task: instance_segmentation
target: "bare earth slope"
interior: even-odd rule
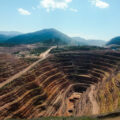
[[[42,58],[31,65],[27,68],[24,69],[22,73],[21,72],[2,83],[1,82],[0,97],[0,119],[9,118],[25,118],[29,119],[34,118],[38,118],[42,116],[75,116],[92,115],[104,113],[111,112],[119,108],[120,102],[120,98],[119,94],[120,90],[120,72],[119,74],[120,68],[120,54],[119,52],[103,50],[85,51],[79,51],[58,53],[51,55],[47,57],[48,53],[52,48],[40,57]]]

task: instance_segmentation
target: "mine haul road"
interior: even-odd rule
[[[94,96],[95,86],[93,85],[91,85],[91,88],[89,89],[91,89],[89,93],[89,98],[92,105],[92,113],[93,115],[97,115],[99,112],[99,106]]]
[[[49,52],[54,48],[56,48],[56,46],[53,46],[51,47],[46,51],[40,54],[39,59],[38,61],[37,59],[37,61],[33,63],[29,66],[23,70],[14,75],[8,79],[4,82],[0,84],[0,88],[1,88],[7,84],[18,78],[24,74],[28,71],[35,66],[40,62],[47,58],[49,56]]]

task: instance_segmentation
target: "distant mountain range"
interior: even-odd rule
[[[13,37],[17,36],[21,34],[22,34],[22,33],[14,31],[0,31],[0,43],[2,43]]]
[[[0,35],[0,43],[2,43],[9,39],[11,37],[1,34]]]
[[[48,45],[58,45],[56,44],[61,45],[87,45],[102,46],[106,44],[106,42],[101,40],[87,40],[83,38],[77,37],[70,37],[59,31],[55,29],[45,29],[43,30],[42,30],[35,32],[24,34],[17,32],[4,32],[0,31],[0,43],[7,44],[12,44],[16,45],[23,44],[27,44],[42,43]]]
[[[104,46],[106,43],[106,41],[102,40],[95,40],[89,39],[87,40],[83,38],[79,37],[73,37],[74,40],[79,41],[77,42],[83,44],[81,45],[85,45],[98,46]]]
[[[0,34],[7,36],[16,36],[22,34],[22,33],[15,31],[0,31]]]

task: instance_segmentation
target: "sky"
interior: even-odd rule
[[[54,28],[70,36],[74,36],[81,37],[88,39],[109,40],[114,37],[119,36],[120,36],[120,0],[0,0],[0,31],[18,31],[24,33],[32,32],[48,28]]]

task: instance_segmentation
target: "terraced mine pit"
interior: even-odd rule
[[[52,54],[47,58],[36,65],[19,78],[15,79],[1,88],[0,89],[0,119],[2,120],[5,118],[27,118],[25,119],[38,118],[44,116],[74,116],[93,115],[111,112],[115,110],[120,108],[120,95],[119,97],[120,89],[120,53],[118,52],[106,50],[95,50],[93,51],[73,51],[72,53],[69,51]],[[4,79],[2,78],[1,82]]]

